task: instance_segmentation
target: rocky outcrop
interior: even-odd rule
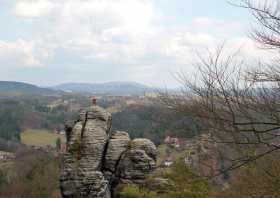
[[[146,174],[149,174],[152,169],[153,171],[156,167],[156,148],[154,144],[149,140],[145,139],[136,139],[132,141],[131,141],[129,145],[129,149],[121,156],[120,162],[118,166],[116,171],[116,175],[120,178],[122,183],[134,183],[139,184],[143,183]]]
[[[150,140],[144,139],[140,139],[130,140],[128,133],[119,131],[111,133],[111,115],[101,108],[94,105],[91,109],[80,112],[80,118],[74,123],[69,123],[66,125],[67,139],[67,151],[64,155],[62,164],[60,181],[61,187],[61,193],[64,198],[88,197],[95,198],[109,198],[113,197],[114,188],[119,184],[126,183],[141,184],[144,180],[146,176],[154,171],[156,167],[156,147]]]

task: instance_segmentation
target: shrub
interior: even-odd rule
[[[77,135],[77,136],[74,142],[71,146],[69,150],[76,158],[77,159],[79,160],[81,157],[81,139],[80,135]]]
[[[207,180],[196,175],[186,166],[183,159],[180,159],[174,163],[170,169],[166,171],[161,175],[156,175],[147,179],[145,187],[141,187],[134,185],[130,185],[124,186],[120,188],[119,197],[122,198],[207,198],[209,193],[209,189]],[[168,180],[172,185],[168,185],[164,191],[159,186],[157,190],[154,185],[150,185],[157,182],[155,179],[159,177],[164,178]]]

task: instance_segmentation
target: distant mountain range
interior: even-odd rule
[[[156,88],[150,87],[139,83],[133,82],[108,82],[106,83],[67,83],[58,85],[50,88],[54,90],[58,90],[66,92],[79,93],[101,94],[112,95],[141,95],[145,93],[146,92],[152,92],[156,90]]]
[[[38,86],[26,83],[10,81],[0,81],[0,95],[56,95],[60,93],[61,92],[57,91],[51,89],[39,87]]]
[[[45,88],[30,84],[21,82],[7,81],[0,81],[0,95],[12,95],[10,96],[17,95],[59,95],[64,93],[83,94],[109,95],[142,95],[148,92],[153,92],[158,89],[151,87],[138,83],[134,82],[119,82],[97,83],[69,83],[61,84],[56,86]]]

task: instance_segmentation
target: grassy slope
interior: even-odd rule
[[[46,130],[28,129],[21,133],[21,139],[22,143],[31,146],[43,146],[50,145],[55,146],[57,138],[61,138],[62,142],[65,142],[65,136],[63,135],[52,133],[50,131]]]

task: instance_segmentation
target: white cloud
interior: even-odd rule
[[[262,61],[260,62],[267,63],[274,59],[275,57],[275,51],[273,50],[264,49],[260,48],[260,44],[247,37],[237,37],[228,41],[227,43],[231,48],[232,49],[238,50],[239,49],[240,56],[244,58],[244,60],[248,61],[248,63],[257,62]]]
[[[144,58],[151,53],[155,53],[164,56],[187,59],[189,51],[215,44],[219,40],[216,35],[212,35],[222,30],[224,34],[240,28],[240,24],[236,22],[230,22],[203,17],[196,19],[186,27],[179,27],[174,30],[170,30],[166,27],[162,29],[157,28],[153,23],[160,15],[152,4],[150,0],[62,0],[58,1],[52,0],[24,0],[17,3],[15,7],[15,11],[18,16],[27,16],[42,17],[39,25],[44,25],[46,29],[38,28],[46,32],[38,32],[39,38],[48,45],[50,50],[57,48],[62,48],[66,50],[73,51],[87,59],[97,58],[107,60],[117,61],[126,63],[139,58]]]
[[[35,56],[34,45],[33,43],[24,41],[25,40],[19,39],[18,40],[14,42],[10,42],[0,41],[0,60],[3,66],[7,67],[7,65],[14,67],[42,67],[43,65],[39,58]]]
[[[244,30],[244,28],[241,22],[224,20],[211,18],[207,17],[198,17],[193,20],[191,25],[193,29],[194,29],[197,31],[207,32],[211,32],[215,31],[217,33],[229,34],[239,32],[243,30]]]
[[[22,1],[17,1],[14,9],[14,13],[19,17],[29,18],[33,18],[38,17],[49,14],[52,9],[54,8],[54,4],[51,1],[47,0],[35,0],[37,1],[31,0],[20,0]]]
[[[149,0],[91,0],[87,1],[83,0],[61,0],[57,1],[51,0],[25,0],[17,2],[14,11],[18,16],[33,18],[41,17],[40,23],[36,23],[38,30],[37,35],[49,45],[53,43],[52,48],[61,47],[70,50],[74,50],[78,53],[82,53],[84,57],[110,58],[121,58],[130,54],[139,56],[146,52],[147,38],[150,38],[154,33],[153,21],[156,17],[156,12]]]
[[[63,50],[67,54],[74,54],[82,60],[91,63],[97,60],[103,62],[117,66],[123,66],[122,70],[126,70],[129,77],[142,80],[153,78],[157,80],[156,76],[165,69],[165,78],[168,72],[176,71],[183,65],[189,65],[196,57],[197,53],[201,52],[207,48],[214,48],[225,40],[228,46],[235,48],[239,48],[243,46],[244,50],[241,52],[247,57],[258,57],[263,54],[247,39],[242,38],[239,34],[245,28],[238,22],[202,17],[197,18],[188,24],[180,25],[173,29],[162,25],[160,26],[155,25],[162,15],[155,7],[151,0],[17,0],[14,9],[15,15],[24,20],[28,17],[28,20],[34,23],[33,38],[32,42],[20,40],[13,43],[3,43],[10,50],[4,51],[0,51],[0,57],[11,57],[14,52],[25,66],[43,66],[53,58],[59,50]],[[68,61],[67,57],[62,57],[67,65]]]

